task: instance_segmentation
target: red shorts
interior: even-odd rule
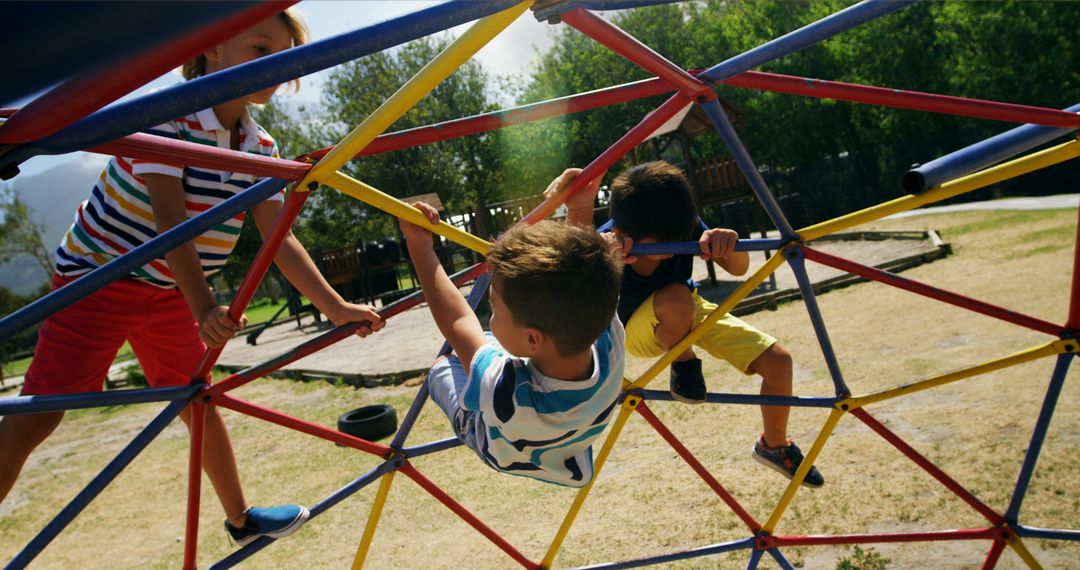
[[[125,340],[129,342],[150,385],[157,387],[189,384],[206,348],[198,336],[198,326],[179,290],[163,289],[133,280],[121,278],[47,318],[40,329],[32,362],[26,374],[22,393],[28,395],[62,394],[100,391],[113,360]],[[58,289],[76,278],[53,275],[51,288]]]

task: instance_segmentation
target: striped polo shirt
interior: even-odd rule
[[[66,276],[76,276],[89,272],[155,237],[157,233],[155,220],[143,175],[153,173],[181,178],[185,196],[187,218],[195,216],[240,192],[261,179],[253,175],[119,157],[113,157],[96,183],[89,198],[79,205],[72,224],[56,251],[56,273]],[[153,135],[230,149],[230,131],[222,126],[212,109],[207,109],[158,126],[146,132]],[[194,239],[194,243],[205,275],[209,276],[223,266],[236,243],[244,221],[242,212]],[[277,148],[272,138],[245,112],[241,121],[239,151],[277,157]],[[164,259],[159,257],[136,270],[127,277],[165,288],[175,287],[175,280]],[[278,194],[270,199],[280,201],[284,195]]]
[[[584,487],[593,477],[592,444],[604,431],[621,391],[625,359],[625,331],[617,316],[592,346],[593,370],[588,380],[568,381],[545,376],[526,359],[517,358],[504,352],[497,344],[487,344],[474,355],[460,405],[472,413],[468,420],[476,436],[477,454],[490,466],[499,471],[572,487]]]

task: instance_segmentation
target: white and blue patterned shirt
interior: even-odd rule
[[[603,432],[620,395],[625,362],[625,332],[619,318],[614,318],[609,328],[602,333],[592,347],[593,363],[592,375],[585,380],[567,381],[545,376],[526,359],[513,357],[496,344],[488,344],[478,350],[474,356],[460,403],[465,410],[474,412],[469,420],[474,423],[478,453],[485,462],[499,471],[572,487],[584,487],[593,477],[592,443]]]

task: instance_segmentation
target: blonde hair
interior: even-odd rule
[[[294,7],[290,7],[278,14],[288,30],[292,38],[292,47],[297,47],[308,42],[309,38],[309,30],[300,12]],[[207,60],[205,54],[201,54],[182,65],[182,75],[185,80],[190,80],[207,74]],[[300,89],[300,83],[298,78],[287,83],[297,93]]]
[[[587,350],[610,324],[616,310],[622,266],[609,246],[595,231],[583,227],[546,220],[531,226],[522,224],[513,227],[494,242],[487,259],[497,288],[515,324],[525,327],[533,327],[552,337],[560,355],[571,356]]]

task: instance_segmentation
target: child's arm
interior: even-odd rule
[[[220,348],[247,321],[243,317],[239,324],[228,318],[228,308],[218,305],[211,292],[203,272],[201,263],[193,242],[187,242],[164,255],[167,264],[199,327],[199,338],[210,348]],[[187,220],[184,192],[181,179],[169,175],[148,173],[142,175],[146,184],[156,224],[156,231],[160,234]]]
[[[565,201],[567,212],[566,223],[589,227],[593,227],[593,218],[594,206],[603,174],[602,173],[582,189]],[[552,181],[543,193],[544,198],[548,199],[567,190],[574,179],[583,171],[579,168],[569,168]]]
[[[466,372],[469,373],[473,356],[487,342],[478,319],[459,290],[448,277],[434,252],[432,235],[429,230],[399,219],[399,225],[406,239],[410,255],[431,313],[441,333],[457,354]],[[439,220],[438,212],[430,206],[420,201],[412,205],[421,210],[434,226]]]
[[[739,235],[733,230],[721,228],[714,228],[705,231],[699,240],[699,244],[702,252],[701,257],[706,260],[711,259],[718,264],[731,275],[738,276],[745,274],[749,266],[749,256],[747,252],[736,252],[735,247]]]
[[[290,230],[283,241],[275,258],[275,262],[287,279],[323,313],[332,322],[338,326],[348,323],[366,321],[371,324],[358,327],[356,334],[362,338],[385,327],[385,322],[371,306],[348,303],[328,284],[316,267],[306,250]],[[257,225],[264,239],[272,231],[273,223],[281,209],[281,202],[273,201],[265,201],[256,205],[251,211]]]

